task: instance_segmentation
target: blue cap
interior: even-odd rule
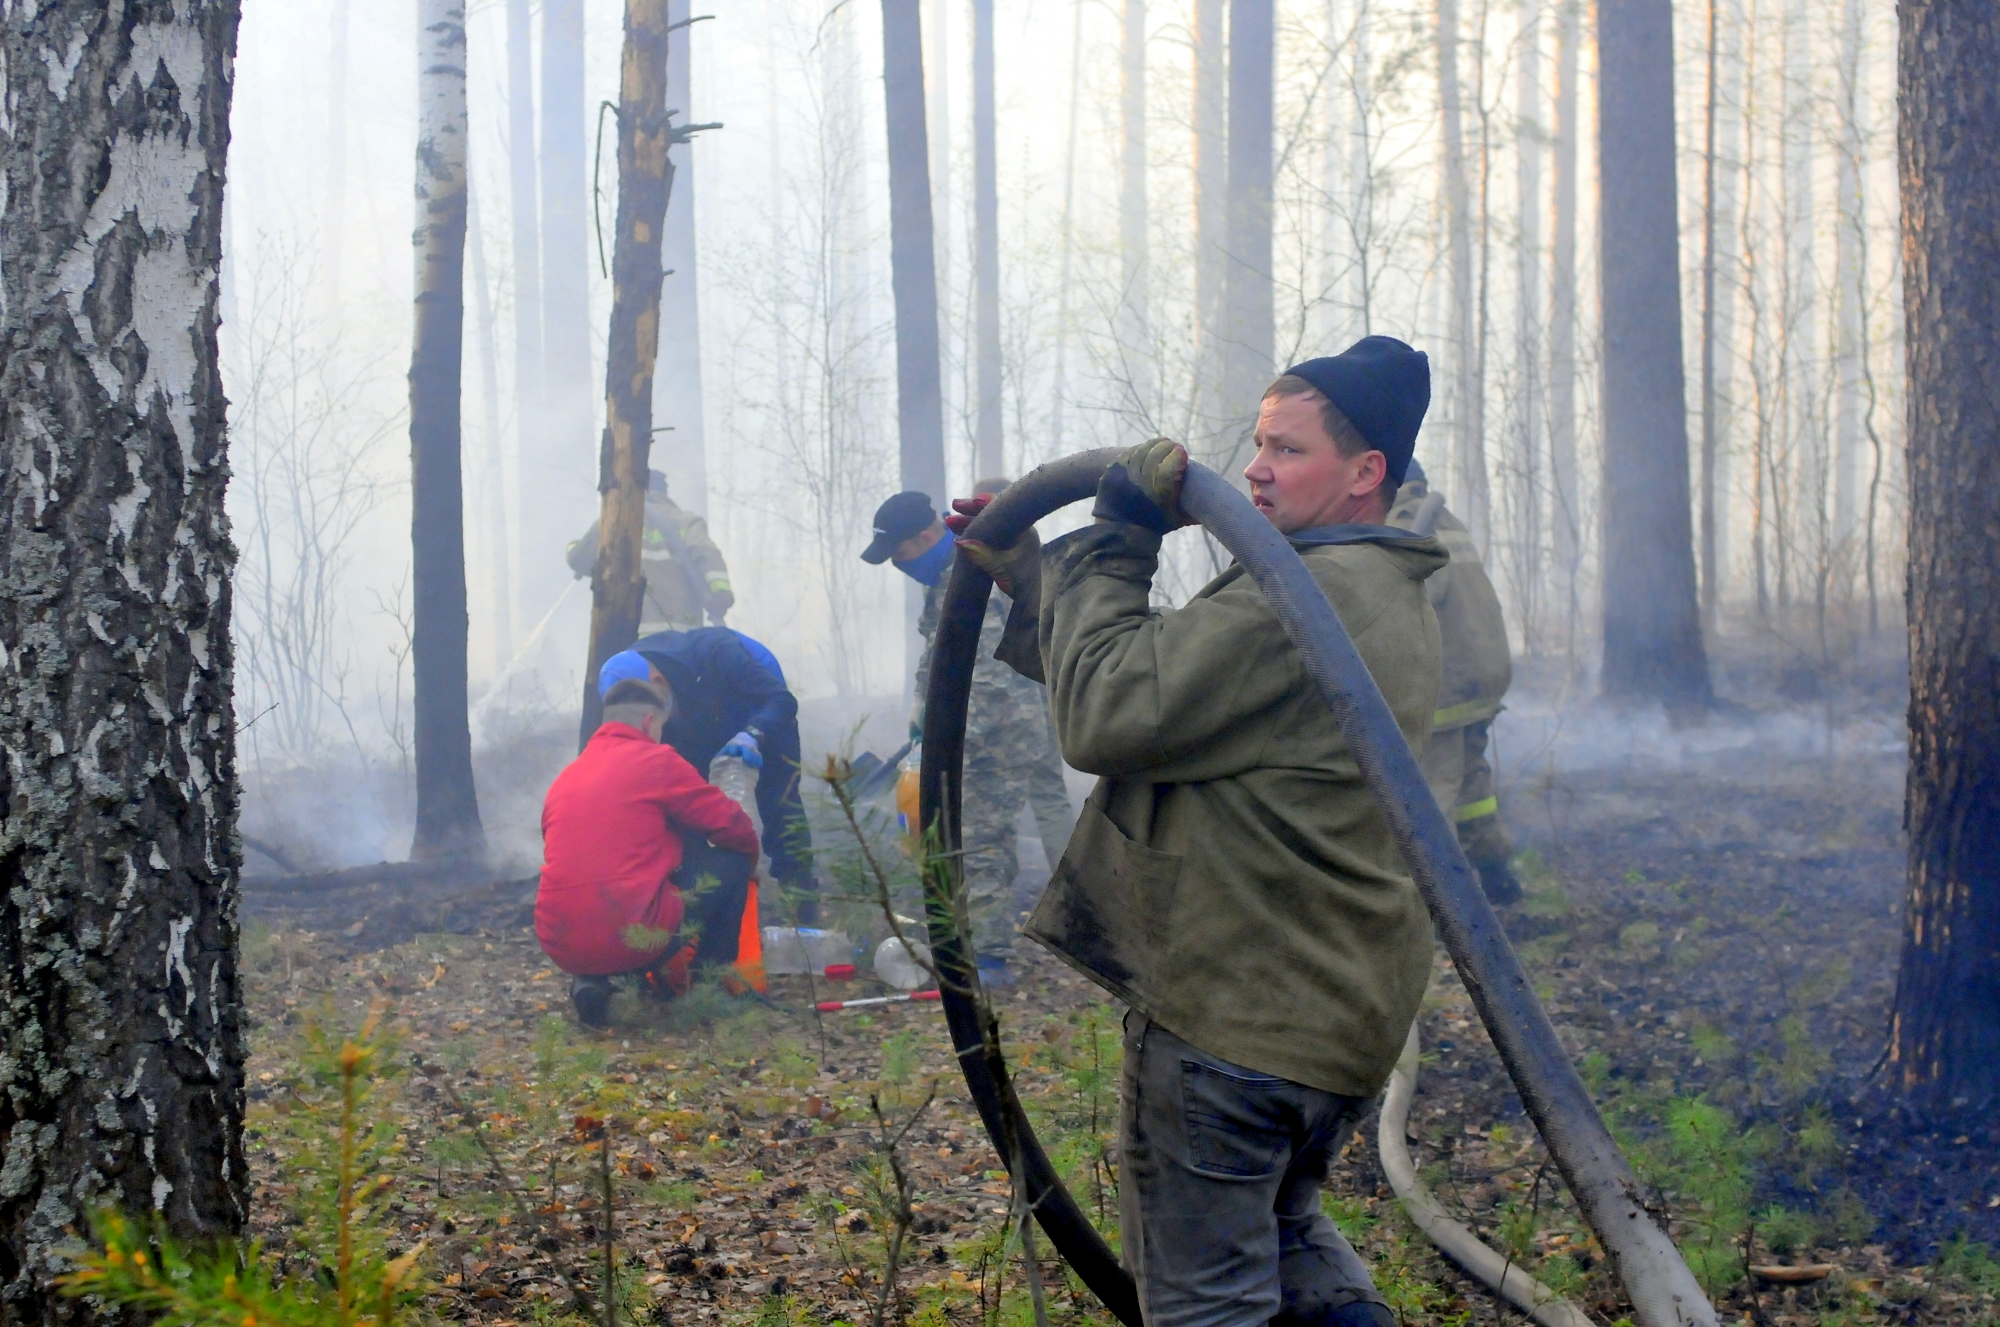
[[[612,656],[604,662],[600,670],[598,681],[600,697],[605,696],[619,681],[630,680],[649,682],[651,675],[651,664],[636,651],[626,650]]]

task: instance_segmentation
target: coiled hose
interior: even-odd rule
[[[1340,621],[1295,550],[1241,494],[1208,468],[1190,463],[1180,505],[1244,565],[1263,591],[1329,704],[1370,791],[1381,807],[1454,964],[1544,1141],[1585,1217],[1608,1253],[1643,1327],[1715,1327],[1715,1312],[1672,1242],[1643,1208],[1638,1185],[1550,1023],[1407,743]],[[952,900],[958,890],[962,772],[967,703],[991,579],[967,559],[955,559],[937,625],[924,713],[920,819],[938,830],[941,848],[927,880],[927,913],[934,951],[947,977],[943,1001],[955,1050],[982,1120],[1053,1244],[1111,1311],[1130,1327],[1142,1327],[1134,1283],[1063,1185],[1036,1138],[970,991],[976,979],[958,936]],[[1008,487],[971,523],[966,536],[1005,548],[1050,512],[1091,495],[1117,450],[1103,449],[1049,463]]]

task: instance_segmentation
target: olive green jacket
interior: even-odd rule
[[[1511,648],[1502,606],[1467,527],[1446,509],[1439,514],[1434,533],[1451,558],[1449,564],[1425,583],[1438,618],[1443,654],[1443,673],[1437,712],[1433,717],[1433,731],[1453,730],[1494,717],[1500,710],[1511,683]],[[1386,524],[1407,528],[1429,490],[1425,482],[1413,480],[1399,488]]]
[[[680,508],[667,497],[648,493],[641,547],[641,569],[645,584],[639,629],[640,636],[667,630],[693,630],[704,625],[704,606],[709,597],[732,594],[729,573],[722,554],[709,535],[704,518]],[[599,523],[594,521],[583,537],[568,546],[566,561],[578,578],[592,575],[598,554]],[[685,568],[676,560],[670,535],[677,535],[693,566]]]
[[[1103,523],[1053,542],[1043,554],[1039,642],[1060,749],[1070,765],[1101,776],[1027,931],[1095,981],[1200,1049],[1250,1069],[1343,1095],[1372,1096],[1393,1068],[1429,977],[1433,940],[1427,912],[1328,707],[1254,580],[1233,565],[1180,610],[1159,612],[1148,607],[1160,537],[1136,526]],[[1438,628],[1423,582],[1447,562],[1438,541],[1380,527],[1346,526],[1319,533],[1354,541],[1299,546],[1304,559],[1349,631],[1413,748],[1426,742],[1440,679]]]

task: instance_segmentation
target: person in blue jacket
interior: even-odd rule
[[[812,842],[801,798],[801,753],[796,700],[788,688],[778,661],[763,644],[728,627],[707,627],[686,631],[659,632],[639,639],[630,650],[666,683],[674,701],[661,738],[698,770],[705,771],[718,755],[734,755],[758,772],[756,798],[773,877],[798,904],[800,921],[809,923],[817,919],[817,883],[811,867]],[[703,946],[703,961],[733,960],[733,939],[724,942],[718,934]],[[606,662],[605,677],[612,674],[625,654]]]

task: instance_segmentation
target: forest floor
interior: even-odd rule
[[[937,1004],[906,1004],[815,1016],[828,984],[777,977],[765,1004],[708,988],[665,1008],[622,995],[609,1032],[584,1030],[569,1017],[566,980],[544,961],[511,895],[467,935],[334,917],[289,898],[259,900],[253,889],[244,964],[253,1026],[250,1139],[258,1232],[282,1250],[310,1185],[297,1164],[325,1123],[304,1057],[310,1029],[337,1037],[385,1004],[400,1066],[377,1095],[392,1191],[380,1215],[395,1245],[425,1244],[434,1311],[498,1325],[573,1321],[572,1287],[594,1291],[602,1276],[607,1155],[622,1322],[867,1323],[881,1301],[898,1201],[887,1133],[913,1200],[886,1320],[1033,1322],[1023,1263],[1008,1239],[1009,1188],[952,1064]],[[1509,932],[1612,1125],[1726,1318],[1771,1327],[1810,1323],[2000,1323],[2000,1130],[1910,1121],[1875,1087],[1899,940],[1901,755],[1888,724],[1816,735],[1808,720],[1718,722],[1705,732],[1587,746],[1560,736],[1560,717],[1525,715],[1512,731],[1506,798],[1531,895],[1506,915]],[[1420,1020],[1425,1057],[1408,1130],[1421,1172],[1457,1217],[1607,1324],[1629,1314],[1598,1247],[1576,1215],[1443,954]],[[1078,1200],[1115,1240],[1115,1125],[1120,1008],[1026,942],[1020,982],[995,1001],[1025,1101]],[[1325,1201],[1405,1323],[1472,1324],[1517,1317],[1439,1257],[1404,1219],[1381,1174],[1372,1115],[1349,1145]],[[1109,1319],[1039,1242],[1051,1320]],[[1800,1285],[1751,1271],[1773,1265],[1826,1270]],[[833,993],[877,994],[863,979]]]

